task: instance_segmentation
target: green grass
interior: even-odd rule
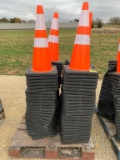
[[[34,31],[32,30],[8,30],[6,31],[0,30],[0,74],[13,75],[23,75],[25,74],[25,70],[31,65],[32,59],[33,49],[34,35]],[[116,34],[92,34],[91,37],[91,62],[99,73],[101,78],[107,69],[108,61],[111,60],[115,59],[117,54],[118,48],[118,39],[120,35]],[[60,43],[60,58],[63,62],[67,59],[70,59],[74,42],[76,31],[75,29],[64,29],[60,30],[60,35],[59,39]]]

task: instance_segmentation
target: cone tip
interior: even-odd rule
[[[93,12],[90,11],[89,13],[92,17],[93,16]]]
[[[89,12],[89,17],[92,21],[93,16],[93,12]]]
[[[89,10],[89,3],[87,2],[83,2],[82,9],[83,10]]]
[[[37,12],[36,10],[37,14],[43,14],[44,13],[43,10],[43,6],[41,5],[37,5]]]
[[[58,12],[54,12],[54,18],[58,18]]]

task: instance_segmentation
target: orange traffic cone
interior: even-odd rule
[[[118,52],[117,59],[117,72],[120,73],[120,38],[119,40]]]
[[[49,52],[51,59],[51,61],[59,61],[59,47],[58,40],[59,42],[58,31],[58,14],[59,13],[55,12],[53,18],[51,27],[50,34],[48,39],[49,45]]]
[[[84,2],[82,7],[82,11],[81,13],[79,22],[77,32],[73,49],[70,63],[70,69],[77,70],[86,71],[90,69],[90,38],[89,33],[90,35],[89,17],[89,9],[88,11],[89,6],[88,2]]]
[[[91,12],[89,12],[89,20],[90,32],[90,36],[91,34],[92,25],[93,13]]]
[[[52,67],[49,54],[48,43],[46,29],[44,17],[43,7],[40,5],[37,6],[36,17],[35,33],[34,42],[33,58],[32,65],[32,70],[36,72],[44,72],[48,71],[52,69]]]
[[[117,72],[120,73],[120,51],[118,55],[117,66]]]
[[[118,56],[120,53],[120,38],[118,41],[119,45],[118,46],[118,53],[116,57],[116,61],[118,61]]]

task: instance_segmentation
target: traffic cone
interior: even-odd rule
[[[93,13],[91,12],[89,12],[89,19],[90,31],[90,36],[91,34],[92,25]]]
[[[88,2],[84,2],[82,7],[82,11],[80,17],[79,23],[78,25],[77,34],[75,40],[73,49],[70,63],[70,69],[75,70],[86,71],[90,69],[90,38],[89,33],[90,35],[89,17],[89,6]]]
[[[118,61],[118,56],[120,53],[120,38],[118,41],[119,45],[118,46],[118,53],[116,57],[116,61]]]
[[[32,70],[36,72],[44,72],[49,71],[53,68],[52,67],[49,54],[48,43],[46,29],[44,17],[43,7],[41,5],[37,5],[36,16],[36,23],[35,27],[34,44],[33,57],[32,66]]]
[[[51,27],[50,34],[48,39],[49,45],[49,52],[51,60],[52,61],[59,61],[59,47],[58,40],[59,42],[58,31],[58,14],[59,13],[55,12],[53,18]]]

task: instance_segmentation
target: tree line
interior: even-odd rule
[[[1,18],[0,21],[2,23],[34,23],[36,21],[34,20],[27,20],[29,21],[23,20],[21,19],[16,17],[8,19],[5,17],[3,18]]]
[[[93,27],[101,28],[103,24],[104,24],[102,19],[98,18],[96,18],[96,19],[92,21],[92,26],[90,27],[95,28]],[[112,17],[108,20],[107,24],[120,25],[120,17]],[[78,22],[79,20],[80,19],[75,19],[74,22]]]
[[[3,18],[2,19],[1,17],[0,22],[7,23],[33,23],[36,21],[34,20],[27,20],[29,21],[23,20],[21,19],[16,17],[8,19],[5,17]],[[120,17],[110,17],[110,18],[107,23],[107,24],[111,24],[120,25]],[[101,28],[103,23],[103,20],[99,18],[95,18],[97,19],[93,20],[92,25],[93,29],[95,25],[96,26],[98,26],[96,27]],[[75,19],[73,22],[78,22],[79,20],[80,19]],[[69,21],[71,22],[73,21]]]
[[[107,24],[120,25],[120,17],[110,17],[110,18],[107,23]],[[95,20],[93,20],[92,25],[93,29],[96,24],[97,26],[97,28],[101,28],[103,24],[103,20],[98,18]]]

